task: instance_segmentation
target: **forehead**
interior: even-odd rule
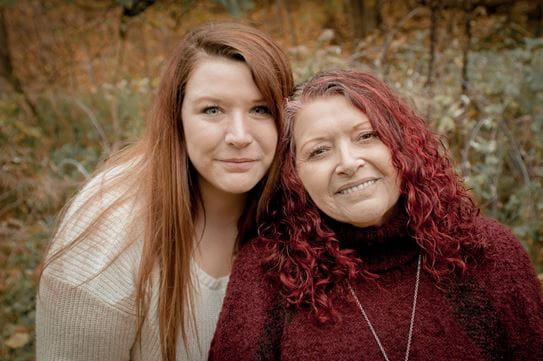
[[[296,144],[316,138],[325,137],[346,131],[349,131],[356,127],[363,126],[372,127],[366,115],[355,107],[342,95],[322,97],[310,101],[304,104],[298,112],[295,120],[293,132],[294,139]]]
[[[244,61],[231,59],[227,57],[203,55],[196,62],[188,78],[184,96],[190,97],[195,96],[214,96],[214,92],[222,96],[225,92],[229,94],[235,93],[238,96],[260,96],[260,92],[253,80],[252,74],[250,69]]]

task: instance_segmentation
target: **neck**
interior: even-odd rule
[[[247,193],[239,194],[228,193],[217,189],[205,183],[200,185],[200,192],[202,204],[199,207],[196,219],[197,234],[201,235],[214,229],[226,230],[235,228],[237,236],[237,223],[245,205]],[[221,244],[224,241],[220,240]]]
[[[377,272],[396,268],[412,262],[420,252],[420,250],[415,240],[411,237],[408,225],[408,216],[402,212],[388,220],[388,222],[380,226],[374,226],[361,228],[348,224],[336,221],[328,217],[324,217],[326,224],[335,232],[336,236],[340,243],[340,247],[354,250],[365,264],[367,268],[370,272]]]
[[[221,191],[201,181],[200,188],[201,199],[202,203],[198,209],[195,221],[196,246],[195,253],[195,260],[205,272],[214,277],[220,277],[228,275],[230,272],[234,250],[238,233],[237,223],[245,205],[247,194],[234,194]]]

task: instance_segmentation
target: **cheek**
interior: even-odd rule
[[[274,156],[276,150],[278,139],[278,132],[275,123],[272,119],[271,121],[265,124],[259,124],[254,128],[253,132],[259,140],[260,145],[266,156]]]
[[[312,167],[305,164],[297,167],[297,172],[300,179],[303,187],[315,204],[319,205],[319,206],[326,202],[327,188],[327,183],[322,175],[318,175],[318,170]]]
[[[194,147],[194,146],[198,144],[198,141],[201,136],[202,130],[195,123],[193,119],[189,118],[185,118],[182,123],[183,131],[185,140],[188,146]]]
[[[187,145],[187,148],[192,148],[192,153],[204,153],[214,149],[224,142],[224,130],[218,124],[206,124],[203,122],[187,122],[183,125],[185,141]]]
[[[401,195],[400,180],[397,173],[394,168],[394,172],[390,176],[389,180],[386,184],[386,191],[385,189],[387,200],[388,198],[387,205],[388,207],[392,207],[396,205]]]
[[[266,156],[273,158],[275,154],[277,147],[278,138],[277,136],[277,132],[274,130],[273,134],[271,134],[266,138],[266,142],[263,146],[264,151],[266,154]]]
[[[212,143],[211,138],[210,140],[211,135],[209,135],[205,138],[201,137],[199,133],[186,132],[185,135],[185,140],[186,144],[187,152],[192,161],[194,161],[193,157],[200,157],[204,154],[210,151]]]
[[[390,174],[392,191],[399,196],[400,192],[401,181],[400,176],[398,171],[392,162],[392,160],[390,156],[389,163],[389,170]]]

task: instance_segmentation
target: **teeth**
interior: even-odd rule
[[[370,186],[376,182],[377,180],[373,179],[375,180],[370,180],[363,183],[359,185],[348,188],[343,190],[339,192],[339,194],[346,195],[355,192],[360,191]]]

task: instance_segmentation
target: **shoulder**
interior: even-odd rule
[[[124,196],[134,192],[134,178],[132,174],[139,160],[132,160],[119,165],[108,168],[98,173],[86,182],[71,200],[62,221],[68,220],[84,212],[87,217],[99,214],[107,208],[115,204],[118,200]]]
[[[514,237],[510,229],[496,220],[495,219],[483,216],[476,217],[475,223],[478,230],[485,238],[509,238]]]
[[[130,298],[133,291],[141,254],[143,228],[137,220],[139,206],[132,195],[132,198],[123,185],[111,186],[111,181],[119,178],[129,169],[129,165],[122,165],[98,174],[83,187],[71,202],[51,243],[41,281],[44,287],[49,283],[45,281],[54,279],[68,286],[77,287],[113,305]]]
[[[248,282],[252,283],[265,281],[266,276],[266,269],[264,263],[264,261],[268,253],[266,245],[268,243],[264,240],[258,238],[250,241],[241,247],[236,257],[230,278],[230,283],[239,281],[244,283]]]
[[[244,245],[239,252],[236,258],[229,280],[226,293],[225,304],[227,304],[231,301],[238,305],[245,302],[239,300],[247,300],[247,305],[251,304],[266,308],[268,303],[278,294],[275,284],[271,280],[268,274],[265,264],[265,259],[267,255],[266,242],[259,239],[255,239]]]
[[[493,261],[520,263],[530,266],[530,262],[527,254],[521,243],[512,232],[509,228],[493,219],[485,217],[478,217],[476,221],[477,230],[480,235],[485,246],[485,256]]]
[[[477,226],[480,234],[485,244],[485,248],[483,253],[483,257],[476,261],[476,265],[472,270],[473,274],[481,281],[486,284],[489,291],[496,294],[508,294],[513,296],[521,294],[528,295],[538,298],[541,291],[539,283],[530,259],[526,251],[521,243],[513,234],[509,228],[501,224],[496,220],[484,217],[480,217],[477,221]]]
[[[523,360],[528,359],[541,359],[543,330],[543,299],[540,285],[527,253],[520,242],[507,227],[492,219],[480,217],[476,221],[477,231],[485,246],[481,253],[472,254],[471,266],[462,279],[452,290],[450,294],[454,300],[459,314],[463,313],[467,327],[473,334],[490,335],[507,347],[507,359]]]
[[[121,177],[127,176],[130,170],[130,164],[123,164],[99,173],[87,182],[68,204],[52,243],[50,252],[54,252],[70,244],[73,240],[87,231],[88,235],[85,239],[90,239],[94,237],[95,241],[104,240],[104,246],[113,247],[117,246],[115,241],[136,214],[137,206],[136,197],[133,196],[130,185],[123,183]],[[106,243],[104,237],[108,238]]]
[[[266,254],[266,242],[256,238],[244,245],[239,251],[232,271],[209,355],[209,360],[231,360],[248,359],[257,352],[263,334],[268,335],[270,329],[280,330],[279,322],[276,327],[274,320],[281,319],[280,293],[274,287],[267,276],[263,260]]]

